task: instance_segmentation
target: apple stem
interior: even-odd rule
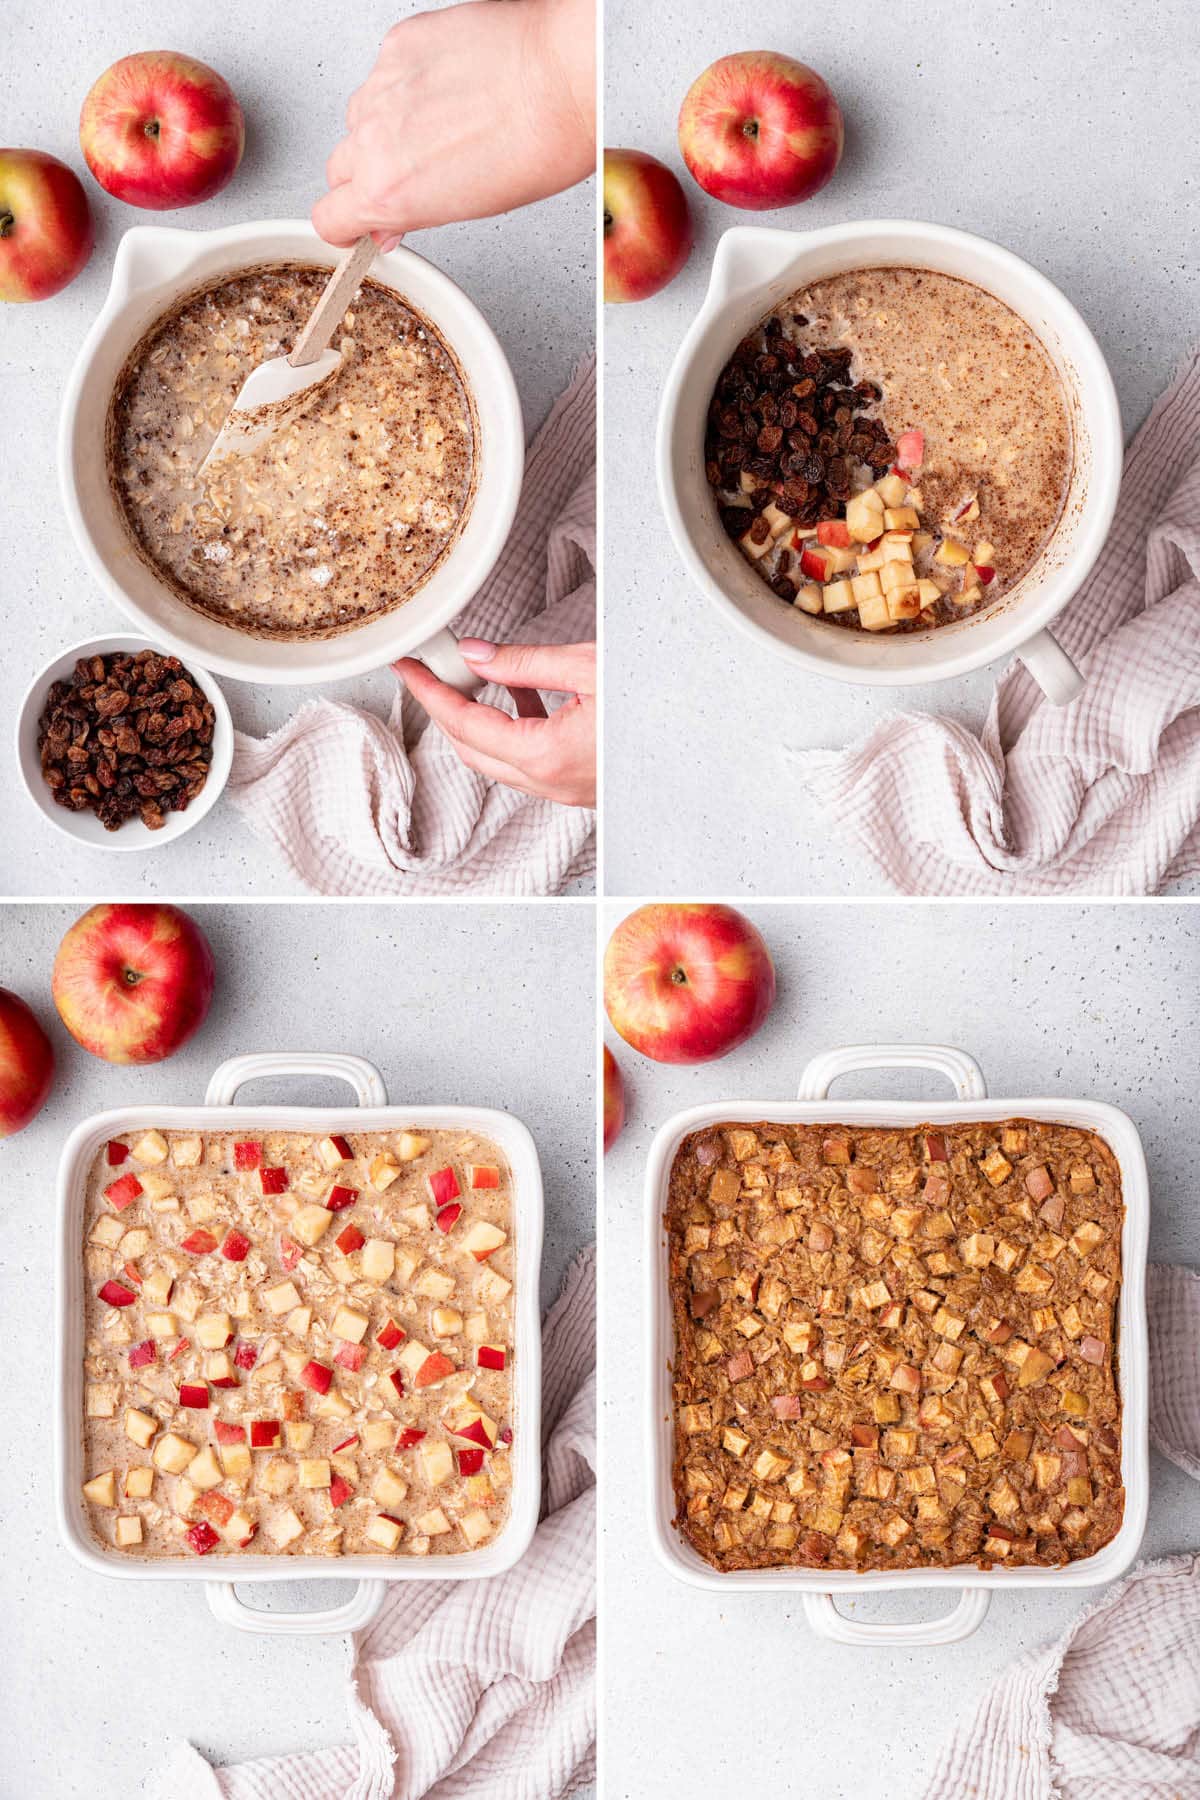
[[[0,239],[5,238],[10,234],[15,225],[15,217],[11,210],[6,209],[0,212]]]
[[[156,118],[148,121],[143,128],[145,135],[153,139],[159,138],[160,130],[160,123]]]
[[[742,128],[744,135],[752,139],[756,138],[759,134],[759,122],[755,119],[751,119],[746,121]]]
[[[677,985],[687,985],[687,975],[685,970],[681,967],[676,966],[671,972],[670,980]]]

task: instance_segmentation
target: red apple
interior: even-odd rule
[[[705,191],[728,204],[751,210],[771,209],[805,201],[825,185],[837,168],[843,149],[843,119],[836,100],[819,73],[790,57],[766,51],[747,51],[721,58],[696,79],[682,103],[678,126],[680,149],[689,171]]]
[[[29,1124],[42,1108],[52,1087],[55,1069],[54,1051],[47,1035],[26,1002],[9,990],[0,988],[0,1139],[14,1134]]]
[[[115,903],[95,905],[70,928],[58,949],[52,976],[53,998],[66,1027],[83,1048],[106,1061],[122,1064],[154,1063],[175,1053],[203,1023],[211,1001],[214,983],[214,960],[206,937],[185,912],[170,904]]]
[[[685,192],[673,172],[652,156],[636,150],[604,150],[604,297],[606,302],[627,302],[645,299],[666,286],[685,265],[693,244],[692,225]]]
[[[604,999],[609,1018],[621,1037],[637,1051],[660,1062],[691,1064],[720,1058],[748,1039],[762,1025],[775,999],[775,972],[768,949],[754,925],[733,907],[712,903],[645,905],[628,916],[611,935],[604,959]]]
[[[119,200],[147,209],[164,210],[196,204],[216,195],[233,179],[244,149],[244,120],[238,101],[226,81],[212,69],[189,56],[167,51],[147,51],[121,58],[100,76],[86,96],[80,116],[80,144],[89,168],[100,186]]]
[[[31,149],[0,149],[0,302],[26,302],[46,299],[66,287],[85,267],[94,245],[94,228],[85,190],[73,170],[53,156]]]
[[[626,1100],[623,1076],[617,1063],[606,1044],[603,1055],[604,1146],[606,1152],[616,1140],[624,1126],[626,1115]]]

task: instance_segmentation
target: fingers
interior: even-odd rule
[[[492,707],[467,698],[439,680],[425,665],[407,657],[392,666],[437,725],[451,738],[462,753],[473,752],[515,766],[525,763],[529,755],[529,724]]]
[[[347,136],[337,144],[327,160],[325,171],[325,177],[328,189],[333,189],[342,185],[350,180],[353,172],[353,150],[351,137]]]
[[[591,644],[494,646],[483,640],[463,638],[458,646],[463,657],[481,677],[515,688],[539,688],[547,691],[594,695],[596,686],[595,646]]]

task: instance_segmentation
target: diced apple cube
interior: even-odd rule
[[[822,609],[825,614],[837,614],[855,609],[856,601],[852,582],[839,580],[822,586]]]
[[[127,1408],[124,1418],[124,1427],[126,1436],[141,1448],[146,1448],[153,1440],[159,1428],[158,1420],[146,1412],[133,1408]]]
[[[864,600],[859,607],[859,620],[864,629],[871,631],[878,631],[890,629],[894,623],[889,613],[886,596],[882,594]]]
[[[935,605],[942,597],[942,591],[935,582],[927,578],[922,578],[917,584],[922,610],[925,610]]]
[[[117,1503],[116,1492],[116,1478],[115,1471],[109,1470],[95,1476],[83,1484],[83,1495],[93,1504],[105,1507],[115,1507]]]
[[[390,1447],[395,1437],[395,1423],[392,1419],[367,1420],[359,1427],[359,1433],[364,1449],[370,1451],[378,1451]]]
[[[171,1273],[165,1269],[153,1271],[143,1279],[142,1296],[146,1303],[156,1306],[164,1306],[170,1297],[174,1284]]]
[[[403,1527],[400,1522],[383,1514],[379,1514],[372,1518],[364,1529],[364,1538],[387,1552],[394,1552],[399,1544],[403,1535]]]
[[[434,1307],[431,1314],[431,1326],[434,1337],[452,1337],[461,1332],[463,1325],[463,1315],[454,1309],[439,1307]]]
[[[317,1141],[316,1148],[317,1157],[326,1169],[331,1170],[352,1159],[353,1152],[347,1140],[339,1135],[329,1135]]]
[[[106,1214],[97,1218],[89,1234],[89,1241],[101,1247],[115,1249],[121,1240],[124,1230],[119,1217],[111,1214]]]
[[[368,1238],[362,1249],[360,1259],[361,1274],[364,1279],[380,1286],[390,1279],[395,1269],[396,1257],[396,1245],[388,1239]]]
[[[299,1486],[303,1489],[327,1489],[330,1485],[332,1474],[329,1460],[324,1458],[315,1458],[311,1459],[301,1458],[298,1465]]]
[[[143,1539],[143,1528],[141,1518],[136,1515],[125,1515],[118,1518],[115,1523],[115,1543],[120,1547],[130,1547],[141,1543]]]
[[[880,576],[873,571],[854,576],[850,583],[856,603],[860,605],[863,601],[877,597],[882,591]]]
[[[211,1447],[205,1447],[192,1458],[187,1467],[187,1477],[201,1493],[217,1486],[223,1478],[223,1472],[216,1455]]]
[[[458,1521],[460,1530],[467,1543],[473,1548],[493,1533],[494,1527],[484,1510],[476,1508],[468,1512]]]
[[[354,1308],[346,1306],[339,1308],[333,1319],[331,1328],[334,1336],[354,1344],[361,1343],[366,1333],[369,1323],[369,1316]]]
[[[381,1151],[372,1160],[368,1169],[368,1176],[372,1186],[378,1191],[384,1191],[393,1183],[400,1173],[399,1163],[390,1152]]]
[[[371,1489],[372,1496],[384,1508],[395,1508],[400,1506],[406,1498],[408,1490],[406,1484],[388,1468],[384,1467],[377,1474]]]
[[[290,1220],[289,1228],[293,1236],[308,1248],[315,1246],[328,1228],[334,1215],[325,1207],[314,1203],[310,1203],[300,1207]]]
[[[225,1476],[230,1480],[241,1481],[248,1479],[252,1471],[252,1457],[249,1449],[244,1443],[232,1444],[219,1445],[219,1453]]]
[[[798,590],[793,603],[797,608],[811,615],[819,615],[823,610],[823,601],[822,588],[818,583],[810,582],[801,586]]]
[[[131,1154],[137,1161],[152,1165],[166,1161],[169,1151],[166,1139],[156,1130],[151,1130],[139,1138],[131,1147]]]
[[[284,1430],[288,1448],[298,1452],[308,1449],[311,1445],[315,1430],[314,1422],[306,1420],[285,1421]]]
[[[416,1292],[422,1295],[439,1301],[449,1299],[454,1293],[456,1284],[453,1277],[439,1270],[430,1268],[423,1271],[413,1285]]]
[[[278,1549],[285,1549],[303,1535],[304,1527],[301,1520],[293,1509],[289,1508],[273,1518],[267,1520],[265,1527],[266,1532]]]
[[[513,1285],[496,1270],[485,1269],[479,1278],[477,1284],[477,1296],[487,1305],[496,1306],[502,1303],[511,1291]]]
[[[418,1159],[430,1148],[431,1138],[414,1133],[405,1132],[400,1135],[396,1148],[396,1156],[401,1163]]]
[[[893,507],[885,507],[884,522],[888,530],[915,530],[919,527],[920,519],[915,509],[910,506],[900,505]]]
[[[232,1322],[228,1314],[224,1313],[199,1314],[195,1329],[197,1342],[204,1348],[215,1349],[223,1348],[233,1336]]]
[[[171,1160],[178,1168],[190,1168],[200,1165],[203,1153],[203,1141],[199,1135],[188,1135],[176,1139],[171,1147]]]
[[[272,1457],[255,1476],[256,1486],[264,1493],[272,1497],[277,1497],[290,1490],[295,1481],[295,1471],[290,1461],[282,1457]]]
[[[425,1440],[420,1446],[418,1452],[425,1478],[430,1485],[435,1486],[448,1479],[454,1473],[454,1460],[450,1445],[442,1440]]]
[[[888,474],[874,484],[885,509],[902,506],[908,491],[908,485],[902,477],[895,474]]]
[[[294,1283],[289,1280],[269,1289],[263,1294],[263,1299],[269,1311],[276,1316],[288,1313],[300,1304],[301,1296]]]
[[[851,539],[857,542],[872,542],[883,530],[884,501],[876,489],[870,488],[851,497],[846,507],[846,524]]]
[[[124,1486],[125,1497],[132,1499],[140,1499],[149,1498],[153,1492],[154,1470],[149,1466],[134,1466],[127,1469]]]
[[[911,565],[907,560],[893,560],[885,563],[880,572],[878,578],[882,591],[886,594],[911,587],[914,583]]]
[[[152,1453],[155,1465],[167,1473],[182,1474],[198,1453],[198,1447],[178,1434],[168,1431],[159,1440]]]
[[[957,540],[950,537],[945,537],[934,553],[934,562],[949,567],[961,567],[970,561],[967,547]]]
[[[445,1514],[440,1508],[433,1508],[420,1516],[415,1522],[415,1529],[424,1535],[432,1537],[449,1533],[451,1526]]]
[[[1086,1221],[1078,1227],[1069,1240],[1071,1249],[1078,1258],[1085,1259],[1104,1241],[1105,1235],[1104,1230],[1094,1221]]]
[[[254,1535],[257,1530],[257,1523],[248,1515],[239,1509],[233,1512],[222,1530],[222,1534],[227,1540],[243,1547]]]
[[[916,618],[922,609],[919,590],[916,584],[910,585],[889,590],[886,596],[889,617],[895,622]]]

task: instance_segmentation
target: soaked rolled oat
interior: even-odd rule
[[[247,634],[293,640],[333,635],[397,607],[412,595],[445,556],[470,512],[475,458],[473,407],[453,353],[432,327],[388,288],[366,280],[334,341],[343,362],[255,451],[221,457],[200,475],[200,467],[246,377],[259,363],[289,351],[328,280],[326,268],[288,264],[251,269],[189,294],[153,325],[133,351],[116,385],[107,427],[108,472],[123,518],[141,556],[180,598],[201,612]]]

